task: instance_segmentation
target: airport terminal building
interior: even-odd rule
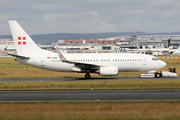
[[[159,49],[164,48],[164,45],[167,43],[168,39],[171,39],[171,45],[173,45],[173,48],[176,49],[180,44],[180,35],[145,35],[141,36],[134,35],[130,36],[119,36],[110,38],[102,39],[96,39],[86,40],[82,39],[72,40],[58,40],[58,42],[57,43],[53,43],[50,45],[43,45],[39,44],[37,45],[43,49],[52,50],[50,51],[55,51],[54,46],[56,45],[60,47],[64,52],[71,53],[141,53],[143,52],[138,50],[140,49],[144,50]],[[0,55],[7,55],[8,52],[16,53],[16,50],[14,45],[14,41],[9,39],[0,39],[0,47],[1,47],[0,51]]]

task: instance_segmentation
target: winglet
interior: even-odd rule
[[[63,52],[59,47],[55,46],[57,52],[61,61],[64,62],[68,62],[68,60],[64,57]]]

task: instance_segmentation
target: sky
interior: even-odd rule
[[[117,32],[135,32],[139,31],[149,33],[155,33],[166,32],[170,33],[175,32],[180,32],[180,0],[0,0],[0,35],[9,35],[11,34],[8,23],[9,20],[16,20],[23,28],[28,34],[33,35],[41,34],[60,33],[94,33]]]

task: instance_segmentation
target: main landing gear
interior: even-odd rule
[[[90,79],[91,77],[89,73],[86,73],[85,76],[86,79]]]

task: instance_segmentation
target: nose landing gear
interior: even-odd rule
[[[154,74],[156,79],[157,78],[158,78],[162,77],[162,73],[161,72],[159,73],[157,72]]]

